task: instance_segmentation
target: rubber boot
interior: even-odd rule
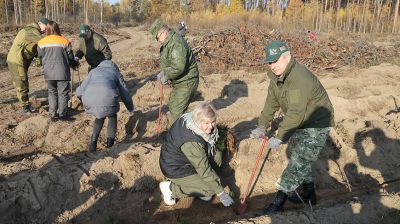
[[[93,136],[92,134],[91,140],[88,147],[90,152],[95,152],[97,149],[97,145],[98,137],[100,136]]]
[[[114,144],[115,138],[109,137],[108,136],[106,143],[107,148],[109,148],[113,146]]]
[[[316,193],[315,192],[314,183],[312,182],[308,183],[303,183],[302,185],[303,191],[299,193],[299,196],[294,191],[288,198],[288,200],[293,203],[298,204],[304,203],[309,204],[310,202],[313,206],[314,205],[317,203]],[[301,199],[299,198],[300,195]]]
[[[267,206],[263,209],[257,212],[256,214],[260,216],[263,215],[267,215],[283,211],[283,206],[286,201],[288,197],[288,195],[282,191],[278,191],[276,196],[274,200],[271,204]]]

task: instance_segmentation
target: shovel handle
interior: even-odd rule
[[[159,111],[157,125],[157,134],[160,134],[161,126],[161,117],[162,113],[163,99],[163,86],[160,82],[160,96]]]
[[[255,164],[253,168],[252,174],[249,180],[246,191],[245,196],[245,197],[241,199],[241,200],[242,205],[245,201],[247,197],[251,187],[251,185],[253,181],[255,174],[256,171],[258,167],[259,162],[261,158],[266,145],[268,141],[268,138],[260,135],[263,139],[263,142],[261,147]]]

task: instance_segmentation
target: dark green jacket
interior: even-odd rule
[[[186,40],[172,30],[170,30],[169,34],[160,49],[160,61],[161,69],[165,74],[166,80],[172,80],[173,84],[177,84],[182,82],[189,81],[198,80],[199,75],[197,63],[194,55]]]
[[[76,56],[81,59],[84,55],[87,62],[92,68],[96,67],[104,60],[111,60],[112,58],[112,53],[106,39],[101,35],[93,31],[92,32],[92,36],[89,40],[85,40],[83,37],[79,38],[79,47],[77,51],[76,52]]]
[[[334,127],[334,110],[328,95],[326,91],[316,76],[311,73],[304,65],[298,63],[292,58],[283,74],[279,78],[270,71],[267,74],[271,81],[268,88],[268,95],[265,102],[264,108],[258,122],[259,127],[268,128],[276,111],[281,108],[285,115],[282,121],[279,125],[277,138],[285,142],[289,139],[296,129]]]
[[[7,56],[7,62],[15,64],[26,67],[29,66],[33,59],[33,58],[37,56],[37,44],[41,37],[40,28],[37,23],[33,23],[26,26],[26,27],[19,31],[13,42],[12,46]]]

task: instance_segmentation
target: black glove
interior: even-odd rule
[[[79,61],[76,60],[72,60],[70,63],[70,65],[73,70],[77,70],[78,69],[80,65]]]
[[[84,54],[81,50],[77,50],[75,54],[75,58],[82,59],[82,58],[84,55]]]

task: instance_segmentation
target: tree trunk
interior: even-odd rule
[[[400,0],[397,0],[396,2],[394,13],[393,22],[392,33],[395,33],[396,31],[399,11],[400,4]]]
[[[88,24],[89,23],[88,16],[89,0],[84,0],[85,2],[85,23]]]
[[[18,12],[17,14],[18,8],[18,2],[17,0],[13,0],[14,11],[15,25],[18,25]]]
[[[73,7],[72,5],[73,10],[72,8],[73,11],[74,23],[76,23],[76,18],[75,5],[75,0],[73,0]]]
[[[341,0],[337,0],[337,5],[336,14],[335,29],[337,30],[339,29],[338,25],[339,27],[339,18],[340,14],[339,16],[340,6]]]
[[[22,3],[21,0],[19,0],[18,11],[19,11],[19,15],[20,19],[19,19],[21,26],[22,24],[22,11],[21,7]]]
[[[100,0],[100,22],[102,25],[103,21],[103,0]]]
[[[5,4],[3,5],[5,5],[5,9],[6,23],[8,24],[9,23],[8,12],[8,0],[5,0]]]

